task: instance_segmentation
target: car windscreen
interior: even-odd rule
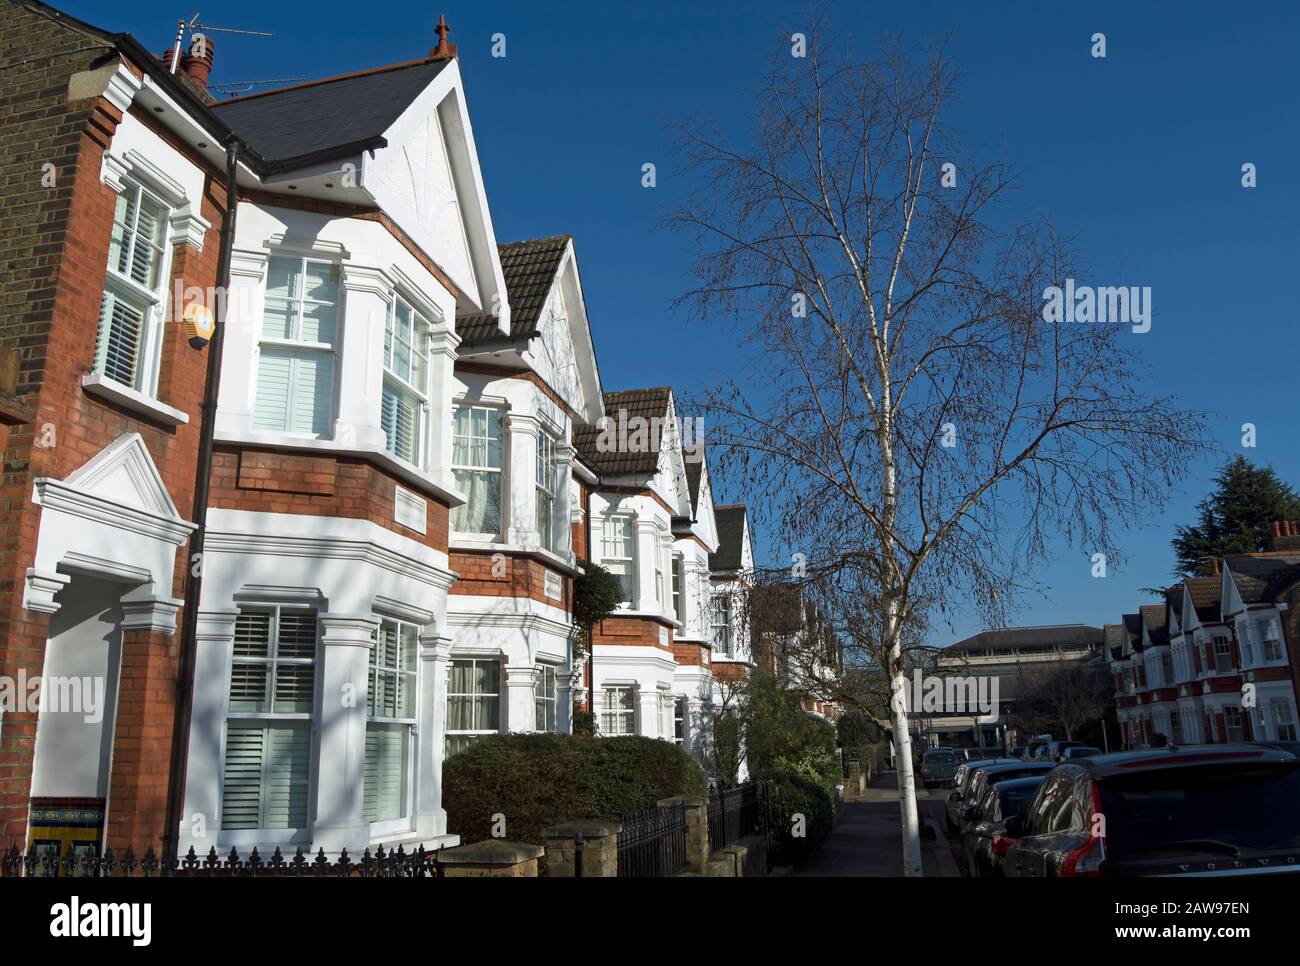
[[[954,753],[949,752],[930,752],[925,755],[924,760],[927,763],[933,763],[952,764],[956,761]]]
[[[1300,762],[1242,765],[1225,764],[1163,769],[1106,777],[1100,781],[1101,804],[1106,823],[1107,851],[1114,858],[1138,855],[1172,854],[1175,850],[1231,852],[1231,848],[1244,850],[1300,847]]]
[[[1004,818],[1023,813],[1037,791],[1038,784],[1001,790],[998,794],[1002,813]]]

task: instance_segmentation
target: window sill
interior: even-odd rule
[[[94,372],[85,375],[82,380],[83,391],[89,395],[116,404],[154,421],[173,426],[187,424],[190,420],[188,414],[140,392]]]

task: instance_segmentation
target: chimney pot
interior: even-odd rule
[[[189,52],[182,60],[182,65],[187,75],[206,90],[214,61],[214,45],[212,39],[201,33],[197,33],[192,37]]]
[[[1278,521],[1271,522],[1271,535],[1275,538],[1280,536],[1282,524]]]

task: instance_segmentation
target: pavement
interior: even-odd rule
[[[804,877],[867,876],[895,877],[903,874],[902,839],[897,772],[884,772],[875,777],[861,796],[844,800],[835,828],[820,852],[793,870],[791,875]],[[943,790],[930,791],[917,787],[918,812],[923,824],[934,830],[934,837],[922,835],[922,863],[925,876],[956,877],[959,873],[943,824]]]

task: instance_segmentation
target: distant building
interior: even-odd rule
[[[986,716],[949,700],[939,712],[915,702],[909,713],[912,720],[917,721],[927,744],[961,747],[1004,747],[1025,737],[1024,726],[1017,716],[1017,702],[1024,693],[1023,680],[1026,673],[1055,665],[1086,664],[1098,661],[1103,656],[1101,628],[1079,624],[986,630],[943,649],[930,674],[940,678],[997,678],[996,707]],[[988,681],[979,693],[993,694],[992,681]]]

